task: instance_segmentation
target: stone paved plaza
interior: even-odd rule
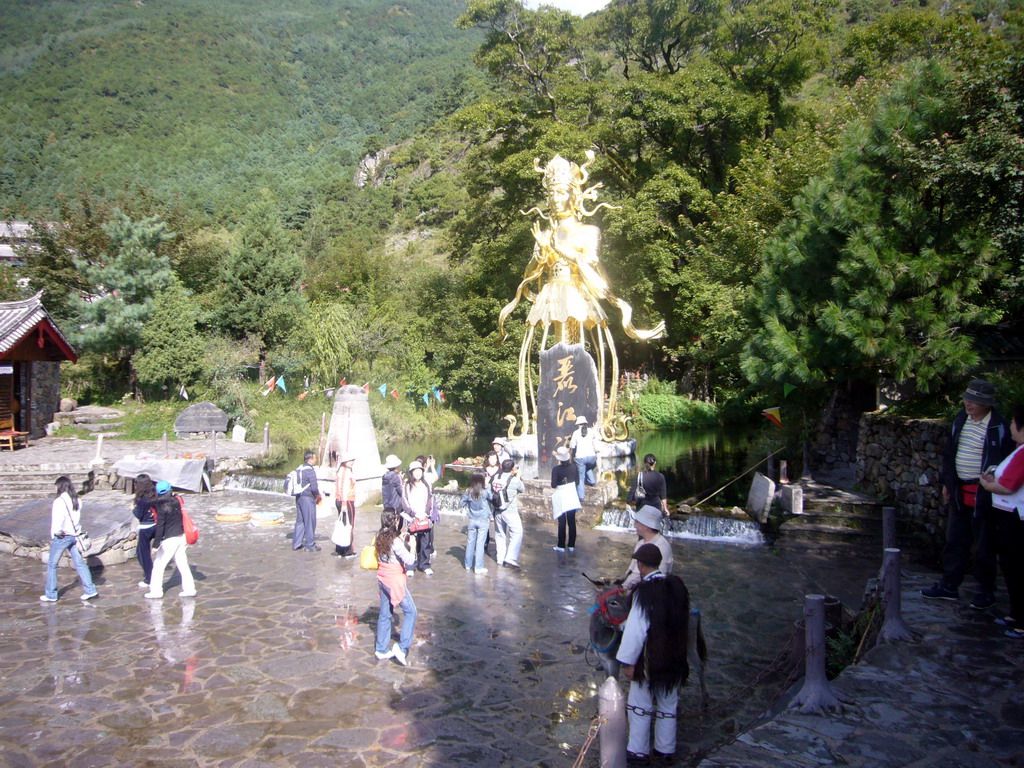
[[[624,572],[633,540],[625,534],[582,529],[575,554],[552,553],[553,526],[528,527],[521,573],[494,567],[481,577],[462,570],[465,537],[460,519],[445,516],[437,535],[436,576],[418,576],[410,583],[420,614],[409,667],[373,658],[373,636],[378,608],[374,573],[330,555],[329,521],[320,518],[321,553],[290,550],[291,504],[283,497],[233,493],[185,497],[203,535],[189,552],[199,596],[181,600],[175,572],[169,572],[163,601],[144,600],[135,562],[95,572],[100,598],[83,604],[73,569],[61,568],[59,603],[40,604],[44,564],[9,556],[0,559],[0,675],[0,763],[11,766],[571,766],[596,712],[595,690],[602,680],[586,650],[586,626],[594,592],[580,574],[613,575]],[[771,549],[675,539],[675,560],[703,614],[710,652],[708,682],[715,712],[704,722],[689,713],[682,721],[679,766],[696,764],[705,749],[748,729],[786,681],[780,674],[752,692],[742,689],[787,643],[807,592],[832,593],[854,607],[878,563],[792,555]],[[1021,717],[1004,689],[1020,683],[1020,655],[961,607],[917,603],[922,615],[944,619],[927,638],[925,661],[900,663],[914,676],[942,673],[941,664],[964,664],[982,649],[999,649],[1003,672],[970,694],[970,718],[984,723],[986,699],[993,700],[991,716]],[[713,765],[823,765],[901,765],[869,757],[885,750],[872,733],[872,749],[840,755],[848,731],[824,718],[804,718],[834,738],[823,747],[793,725],[729,748],[746,750]],[[905,711],[906,700],[874,705],[854,718],[877,725],[881,733],[929,728],[926,716],[957,713],[949,695],[918,718]],[[215,510],[229,506],[288,511],[288,525],[268,529],[214,521]],[[872,696],[900,670],[870,671],[860,678],[855,693]],[[368,508],[357,516],[357,546],[368,542],[379,514]],[[695,687],[685,690],[680,707],[691,714],[699,702]],[[597,766],[596,743],[584,765]],[[899,651],[917,659],[918,644]],[[798,753],[785,757],[785,744]]]

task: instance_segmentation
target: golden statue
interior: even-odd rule
[[[600,303],[604,299],[621,311],[623,329],[629,337],[640,340],[657,339],[665,333],[664,321],[651,330],[636,329],[632,323],[632,307],[613,294],[599,261],[600,231],[599,226],[583,223],[602,207],[614,208],[606,203],[599,203],[592,211],[585,208],[586,201],[595,201],[602,183],[583,189],[589,177],[587,169],[594,161],[594,152],[586,151],[587,160],[581,167],[557,155],[544,167],[535,159],[535,170],[542,175],[547,197],[547,212],[534,207],[522,215],[537,213],[547,226],[536,220],[532,228],[535,244],[532,256],[513,300],[504,307],[499,316],[499,339],[505,339],[504,323],[523,298],[532,302],[519,359],[519,392],[523,434],[536,429],[536,396],[530,356],[538,326],[542,328],[540,351],[547,348],[550,328],[555,331],[553,343],[583,344],[586,336],[592,350],[596,349],[599,375],[599,427],[605,439],[623,439],[624,435],[612,427],[616,414],[619,367],[613,338],[607,316]]]

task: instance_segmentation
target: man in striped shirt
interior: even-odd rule
[[[991,493],[978,486],[980,477],[988,467],[999,464],[1014,448],[1007,420],[994,409],[996,402],[994,385],[981,379],[972,381],[961,397],[964,407],[954,420],[949,441],[944,453],[942,476],[942,495],[949,508],[949,514],[943,558],[943,579],[921,593],[927,598],[953,600],[959,599],[959,588],[971,562],[971,551],[974,546],[974,574],[978,584],[970,607],[980,610],[988,609],[995,603],[996,555]]]

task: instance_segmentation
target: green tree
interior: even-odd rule
[[[251,336],[260,340],[265,350],[283,342],[305,311],[305,303],[299,290],[302,273],[302,265],[289,234],[282,226],[279,213],[271,197],[265,192],[247,212],[238,241],[222,264],[220,289],[216,314],[218,326],[237,338]]]
[[[351,312],[348,305],[340,302],[321,301],[312,304],[309,311],[295,329],[292,341],[295,348],[305,360],[305,367],[315,383],[325,386],[333,386],[350,370],[353,359],[354,336]]]
[[[119,211],[115,211],[115,218],[101,227],[110,240],[110,250],[94,261],[84,257],[74,257],[74,264],[81,273],[86,284],[96,286],[96,293],[86,298],[75,296],[73,302],[78,313],[79,323],[69,327],[69,332],[82,351],[113,355],[129,371],[129,382],[134,388],[135,374],[130,361],[142,343],[142,330],[150,315],[153,299],[174,280],[168,257],[160,252],[161,245],[175,236],[167,230],[166,224],[155,217],[134,221]]]
[[[997,316],[985,305],[983,287],[998,274],[998,254],[985,222],[957,202],[955,191],[922,171],[914,151],[957,129],[956,101],[948,97],[952,75],[934,62],[918,67],[880,100],[872,119],[856,123],[846,132],[830,173],[811,182],[799,196],[793,221],[785,223],[765,248],[764,266],[755,288],[755,334],[743,353],[742,370],[757,384],[872,381],[879,371],[900,381],[913,380],[925,392],[944,377],[961,374],[978,360],[969,336],[957,331]]]
[[[174,278],[152,301],[151,311],[142,329],[141,336],[141,348],[131,360],[141,385],[151,387],[166,387],[172,394],[177,392],[180,385],[192,385],[201,369],[204,355],[203,338],[197,330],[199,315],[195,302],[178,280]]]

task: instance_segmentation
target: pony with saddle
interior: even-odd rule
[[[615,657],[622,637],[622,626],[628,616],[632,603],[631,595],[621,586],[624,579],[594,579],[583,573],[584,577],[594,586],[597,592],[597,603],[592,607],[589,627],[590,643],[607,675],[617,680],[620,666]],[[707,649],[702,629],[700,609],[694,609],[690,611],[685,643],[687,660],[691,673],[697,672],[701,692],[701,708],[707,710],[709,703],[705,672]]]

